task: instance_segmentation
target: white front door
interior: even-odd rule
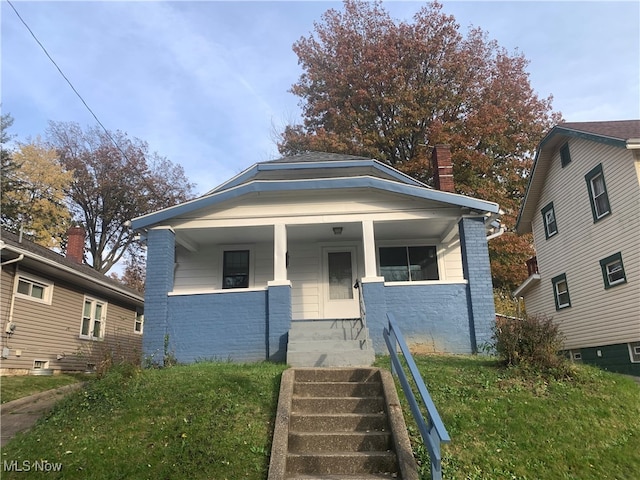
[[[357,278],[356,247],[325,247],[323,251],[323,317],[329,319],[360,318],[360,311],[358,290],[353,287]]]

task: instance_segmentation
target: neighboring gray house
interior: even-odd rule
[[[554,318],[566,338],[565,346],[573,359],[597,365],[615,371],[640,375],[640,120],[566,123],[555,126],[540,143],[525,198],[517,222],[517,231],[522,234],[532,232],[537,256],[528,262],[530,276],[513,294],[524,298],[528,314],[545,314]]]
[[[106,359],[133,361],[140,361],[142,345],[144,300],[141,295],[82,263],[85,237],[83,228],[75,227],[69,230],[66,257],[12,233],[2,231],[0,237],[0,290],[1,334],[0,374],[48,373],[55,371],[81,371],[97,369]]]
[[[498,204],[453,193],[452,169],[448,146],[434,149],[436,184],[451,191],[436,190],[374,159],[325,153],[309,153],[256,164],[198,199],[132,220],[132,226],[146,238],[148,248],[144,348],[145,354],[159,361],[166,352],[183,362],[214,358],[238,361],[286,360],[291,364],[333,365],[370,363],[374,354],[386,351],[382,334],[387,312],[393,312],[410,344],[428,351],[470,353],[489,338],[495,316],[486,237],[498,229]],[[294,345],[306,337],[322,324],[338,330],[357,347],[370,353],[358,360],[341,358],[339,350],[353,348],[346,343],[335,346],[326,341]],[[293,351],[313,350],[316,359],[299,360]]]

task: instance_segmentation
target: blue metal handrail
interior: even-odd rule
[[[430,455],[431,471],[431,480],[442,480],[441,451],[441,443],[450,443],[450,437],[430,396],[402,334],[392,314],[387,313],[388,327],[384,328],[383,335],[391,357],[392,371],[398,377],[421,435]],[[407,376],[404,371],[397,352],[396,345],[400,348],[427,413],[426,420],[410,385]]]

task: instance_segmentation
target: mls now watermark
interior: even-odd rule
[[[3,470],[6,472],[60,472],[63,467],[62,463],[53,463],[46,460],[37,460],[33,461],[25,460],[21,462],[14,460],[9,461],[5,460],[3,462]]]

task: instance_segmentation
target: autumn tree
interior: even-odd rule
[[[0,157],[1,161],[0,168],[0,192],[1,196],[0,211],[1,222],[4,227],[8,220],[16,217],[17,213],[17,207],[6,193],[13,191],[16,187],[15,173],[18,167],[13,158],[13,153],[10,144],[13,136],[9,131],[14,122],[13,117],[8,113],[0,115]]]
[[[193,196],[193,186],[186,177],[183,168],[154,152],[150,152],[148,144],[121,131],[110,132],[95,126],[84,130],[76,123],[50,122],[47,134],[50,144],[56,148],[62,163],[68,170],[74,172],[72,184],[67,192],[73,219],[86,229],[88,246],[87,250],[90,264],[97,272],[106,273],[120,260],[139,261],[141,252],[140,247],[128,222],[135,217],[188,200]]]
[[[12,156],[15,168],[10,168],[6,173],[6,180],[12,186],[2,195],[9,208],[8,212],[3,211],[2,224],[5,229],[16,233],[21,230],[33,241],[47,247],[60,247],[70,224],[71,217],[65,201],[65,193],[71,183],[72,173],[65,170],[58,160],[57,152],[45,144],[39,137],[27,143],[19,143],[17,149]]]
[[[434,2],[420,8],[411,22],[394,20],[379,2],[346,0],[342,11],[331,9],[325,12],[311,35],[300,39],[292,46],[304,71],[290,91],[300,97],[304,123],[286,126],[278,143],[279,152],[288,155],[314,150],[368,156],[381,160],[421,180],[431,182],[432,172],[428,161],[430,150],[435,144],[450,144],[457,192],[497,202],[505,212],[503,220],[508,228],[513,229],[520,201],[523,197],[535,147],[547,129],[561,119],[551,108],[551,97],[540,99],[532,89],[526,69],[529,63],[521,53],[508,53],[477,27],[463,35],[453,17],[443,13],[441,4]],[[527,276],[523,261],[532,254],[531,241],[510,232],[490,243],[494,282],[498,287],[514,287]]]

